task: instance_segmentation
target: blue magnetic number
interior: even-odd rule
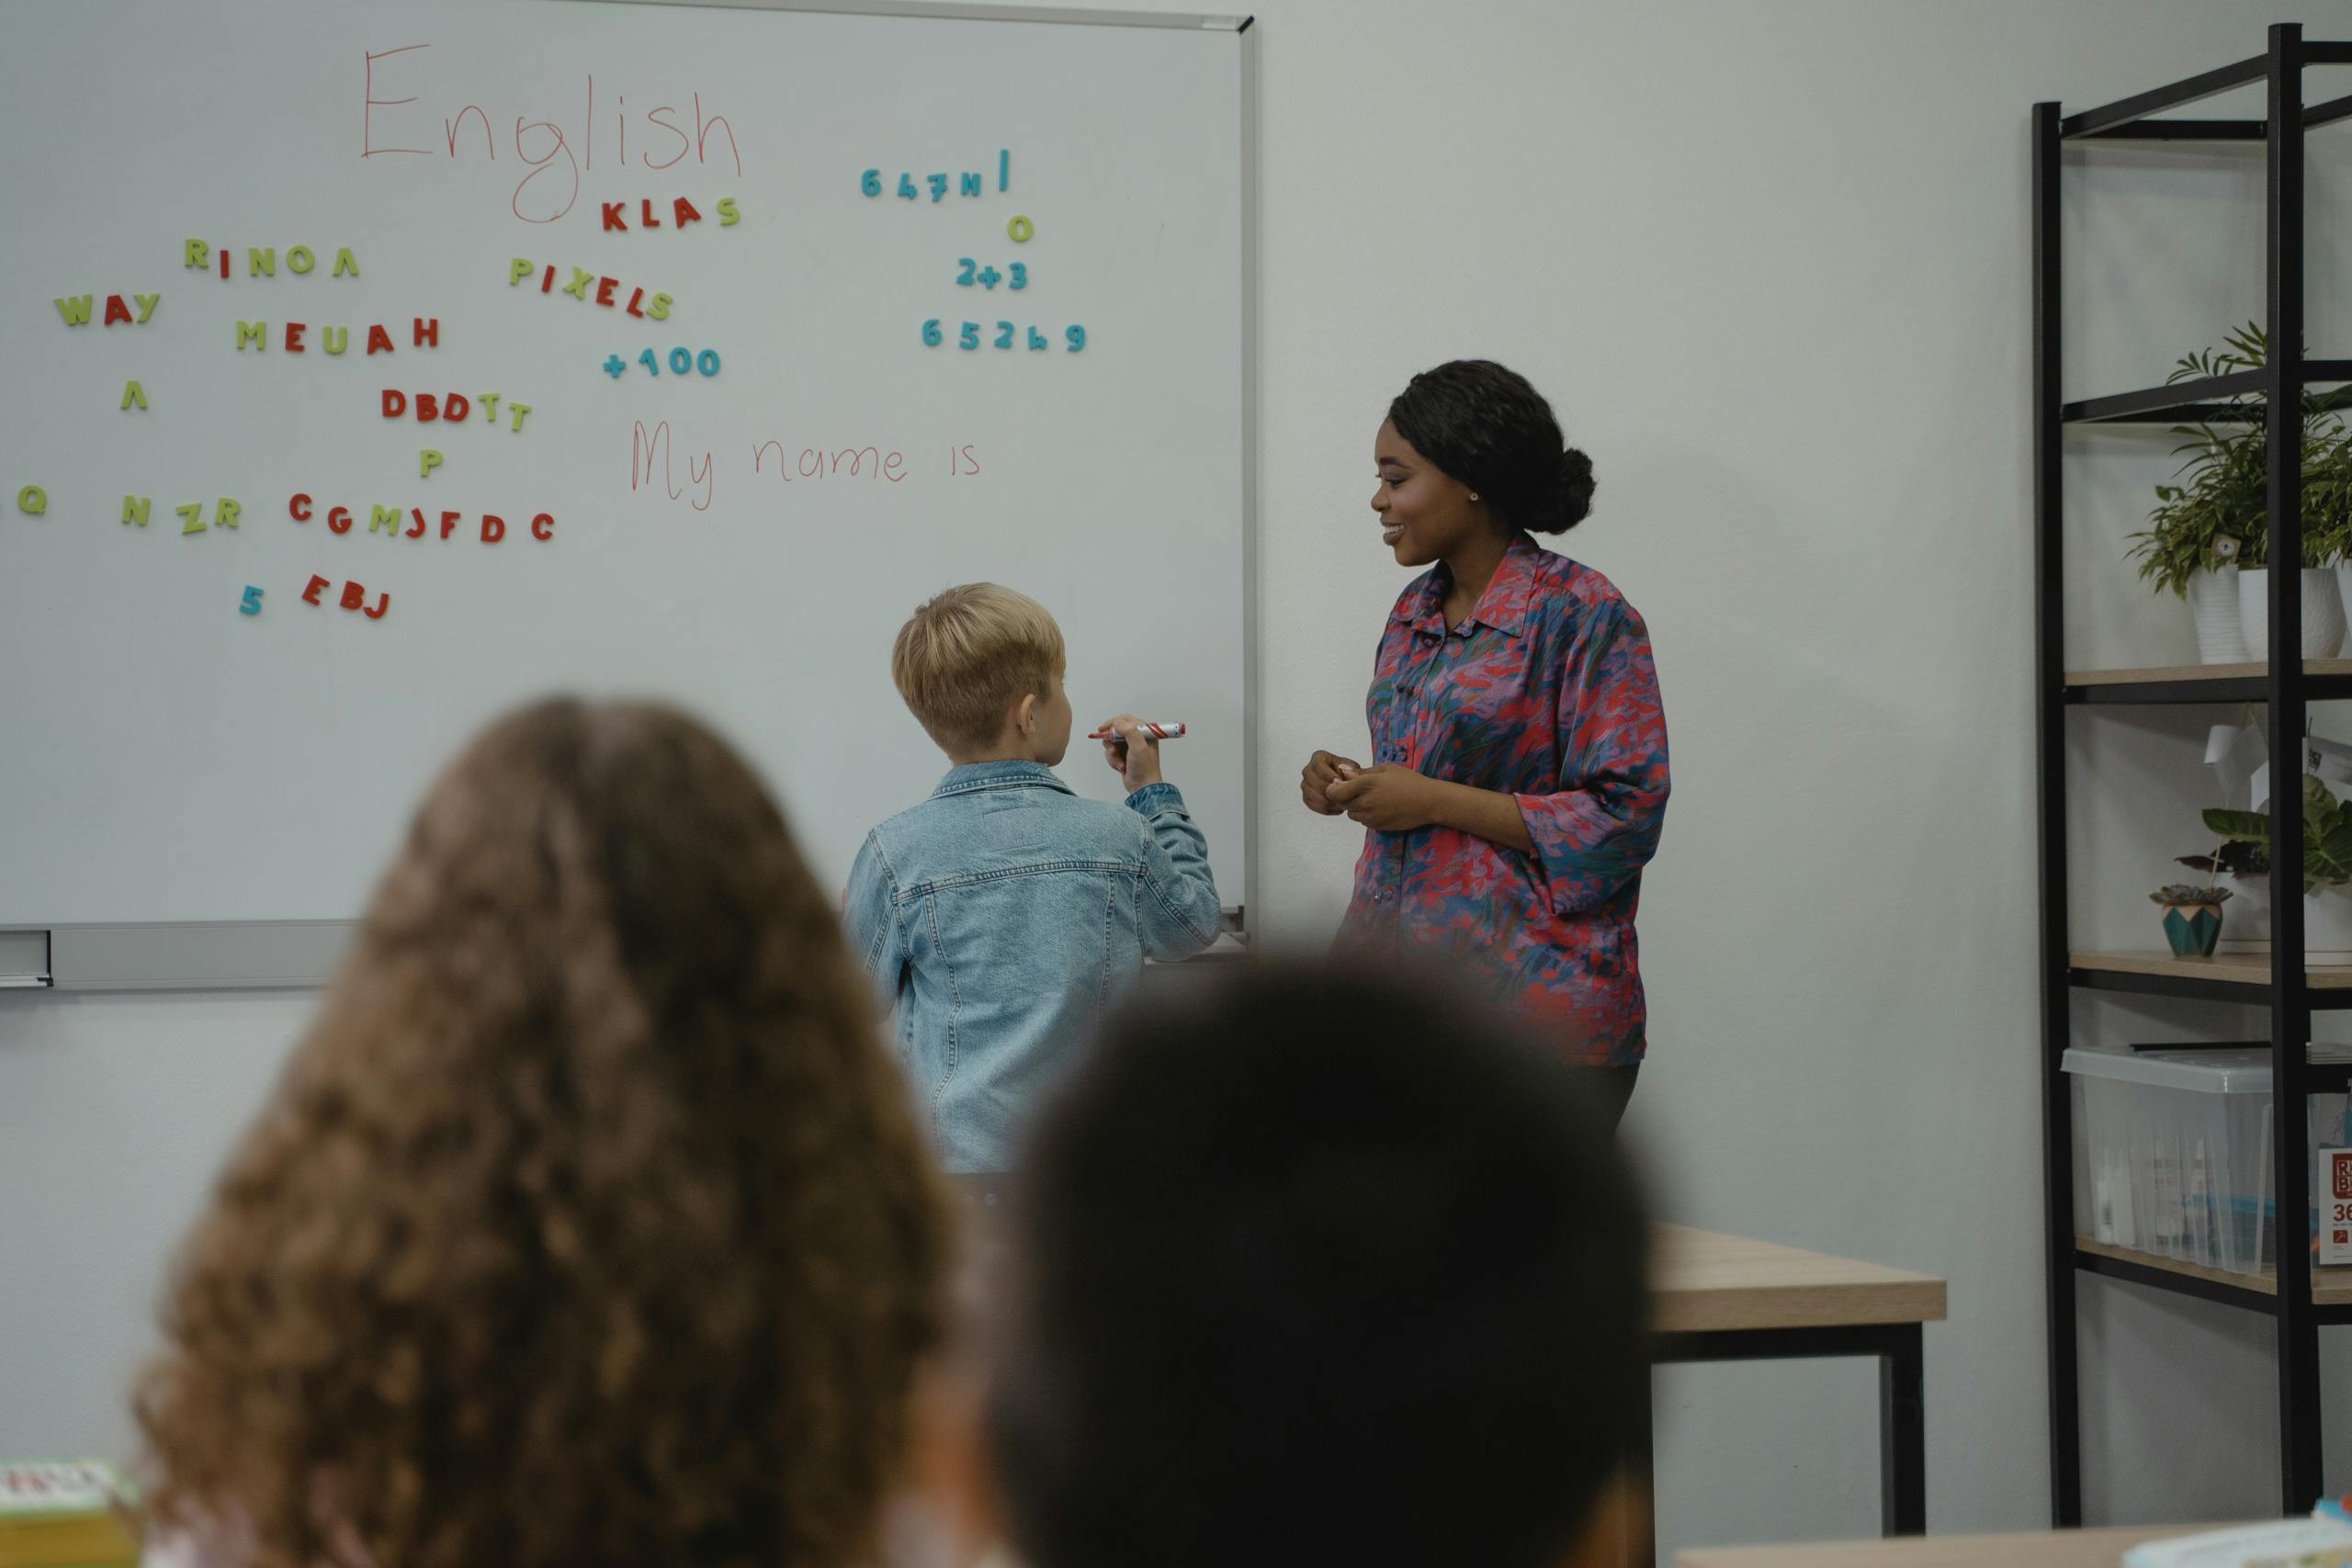
[[[1001,321],[997,323],[1000,333],[994,343],[994,346],[1003,350],[1012,347],[1016,329],[1013,322],[1007,321]]]
[[[1010,288],[1016,291],[1025,288],[1028,281],[1026,264],[1014,262],[1010,265]]]
[[[1082,350],[1086,342],[1086,329],[1081,325],[1072,324],[1066,329],[1066,336],[1068,340],[1068,351],[1075,353]]]
[[[638,357],[639,361],[646,367],[650,374],[658,376],[661,371],[653,351],[649,347],[642,351]]]
[[[991,265],[980,271],[977,277],[979,283],[988,289],[992,290],[1001,279],[1001,275]]]
[[[944,173],[935,173],[928,175],[927,179],[932,188],[932,198],[935,203],[944,198],[949,185],[949,175]]]
[[[622,375],[626,368],[626,363],[615,353],[608,355],[602,367],[608,375],[616,379]]]
[[[669,363],[672,373],[683,375],[692,369],[693,360],[690,351],[683,346],[676,346],[670,352]]]
[[[697,355],[695,363],[698,372],[705,377],[714,376],[718,372],[720,362],[719,356],[715,349],[706,348]]]
[[[963,197],[978,197],[982,195],[982,175],[976,172],[966,172],[962,174],[959,194]]]
[[[1027,346],[1032,351],[1046,350],[1049,346],[1048,339],[1032,325],[1027,331]]]
[[[261,612],[261,601],[264,591],[257,586],[246,585],[243,590],[243,596],[239,608],[241,615],[256,615]]]
[[[957,286],[969,287],[974,283],[976,264],[972,257],[958,258],[958,265],[961,269],[956,280]]]
[[[913,183],[910,174],[902,173],[897,190],[898,197],[908,199],[914,199],[918,194],[917,189]]]
[[[878,169],[868,169],[861,175],[861,188],[864,195],[869,197],[878,196],[882,189]]]
[[[941,326],[939,319],[933,318],[924,321],[922,330],[922,339],[926,346],[938,346],[942,341]]]
[[[978,339],[979,328],[978,323],[967,321],[961,323],[960,349],[974,350],[978,346]]]

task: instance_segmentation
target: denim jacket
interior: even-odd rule
[[[967,1173],[1010,1169],[1023,1123],[1109,1005],[1140,976],[1144,958],[1181,959],[1208,945],[1216,932],[1220,908],[1202,836],[1172,784],[1150,783],[1129,795],[1125,808],[1079,797],[1042,764],[1012,761],[956,766],[928,800],[885,821],[867,837],[852,869],[843,916],[853,950],[897,1010],[898,1044],[947,1169]]]

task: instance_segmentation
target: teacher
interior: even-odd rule
[[[1430,567],[1404,588],[1383,629],[1365,708],[1374,756],[1368,764],[1317,750],[1302,773],[1301,797],[1314,812],[1345,816],[1367,829],[1340,942],[1381,955],[1437,957],[1498,1000],[1534,1019],[1569,1059],[1587,1066],[1609,1117],[1621,1117],[1646,1048],[1646,1012],[1634,931],[1642,869],[1657,851],[1668,788],[1667,737],[1647,633],[1640,617],[1601,573],[1540,547],[1531,536],[1563,534],[1589,514],[1594,486],[1591,459],[1566,444],[1551,406],[1521,376],[1490,361],[1453,361],[1416,376],[1392,403],[1374,442],[1380,537],[1403,567]]]

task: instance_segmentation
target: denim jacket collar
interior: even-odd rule
[[[1075,794],[1045,764],[1021,760],[1002,760],[954,766],[934,791],[933,798],[989,790],[1023,787],[1046,786],[1069,794]]]

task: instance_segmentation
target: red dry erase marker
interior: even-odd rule
[[[1145,737],[1156,741],[1183,737],[1187,732],[1187,725],[1179,721],[1159,722],[1139,721],[1136,728]],[[1105,729],[1089,733],[1087,738],[1092,739],[1115,739],[1115,731]]]

